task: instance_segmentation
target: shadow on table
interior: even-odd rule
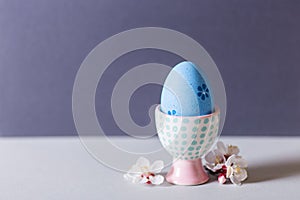
[[[292,161],[291,160],[287,160],[285,161],[268,163],[260,166],[249,166],[247,170],[248,172],[248,178],[245,182],[246,184],[248,183],[252,183],[263,182],[278,179],[284,178],[292,176],[300,175],[300,160],[296,160]],[[159,186],[163,187],[167,187],[174,186],[174,185],[167,182],[167,181],[163,181],[165,182]],[[218,181],[216,177],[209,174],[210,178],[208,183],[214,182]],[[160,175],[166,176],[166,172],[164,172]]]
[[[248,179],[244,182],[247,183],[254,183],[267,181],[284,178],[296,175],[300,175],[300,160],[296,160],[298,161],[290,161],[278,162],[270,163],[260,166],[249,166],[248,170]]]

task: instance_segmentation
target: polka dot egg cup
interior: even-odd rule
[[[155,121],[158,134],[160,141],[165,149],[173,156],[173,163],[170,170],[166,176],[166,180],[172,184],[183,185],[195,185],[207,182],[209,178],[203,168],[201,158],[211,149],[218,137],[218,133],[220,113],[219,109],[216,109],[212,114],[200,116],[179,116],[169,115],[162,112],[159,104],[155,110]]]

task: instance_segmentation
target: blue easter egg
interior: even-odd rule
[[[206,78],[200,68],[191,62],[185,61],[176,65],[170,72],[166,79],[162,90],[161,97],[161,111],[170,115],[183,116],[198,116],[205,115],[209,114],[213,112],[214,106],[211,90]]]

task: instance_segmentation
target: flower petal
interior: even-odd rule
[[[153,176],[150,176],[149,178],[152,184],[157,185],[159,185],[163,183],[164,179],[165,178],[161,175],[157,175]]]
[[[147,183],[149,181],[146,176],[143,176],[140,180],[139,182],[143,184]]]
[[[162,171],[161,170],[164,168],[164,164],[162,160],[158,160],[154,162],[150,167],[150,172],[154,173],[158,173]]]
[[[231,166],[227,166],[226,177],[229,178],[232,176],[233,176],[233,168]]]
[[[233,155],[231,155],[227,160],[225,164],[227,166],[232,166],[230,165],[235,164],[236,165],[239,161],[241,158],[241,156]]]
[[[201,92],[203,91],[202,87],[200,86],[199,85],[197,89]]]
[[[210,170],[214,172],[215,172],[221,169],[224,164],[225,160],[225,158],[221,152],[218,152],[220,151],[216,149],[214,150],[209,152],[204,158],[206,163],[206,167]]]
[[[140,167],[136,165],[133,165],[128,171],[127,173],[132,174],[141,174],[142,172]]]
[[[124,174],[123,176],[125,180],[126,180],[132,183],[138,183],[141,179],[141,177],[137,175],[136,176],[128,174]]]
[[[225,160],[224,154],[220,151],[218,150],[220,149],[216,149],[213,151],[215,155],[221,157],[219,158],[224,158]]]
[[[206,154],[204,158],[206,162],[211,164],[215,162],[216,157],[214,153],[211,151],[207,154]]]
[[[124,179],[131,182],[132,176],[131,176],[128,174],[124,174],[123,177]]]
[[[237,146],[229,145],[228,144],[227,151],[227,155],[230,155],[228,156],[233,155],[235,154],[236,155],[238,155],[238,154],[240,151],[238,147]]]
[[[233,175],[237,178],[235,179],[238,179],[241,183],[243,181],[248,177],[247,172],[245,169],[241,168],[239,171],[239,173]]]
[[[230,179],[233,184],[237,185],[241,185],[240,179],[239,181],[233,174],[231,177],[230,175]]]
[[[241,168],[247,168],[248,164],[246,160],[241,157],[236,161],[236,163],[235,164],[239,166]]]
[[[143,167],[149,167],[150,165],[150,164],[149,160],[143,157],[141,157],[137,160],[136,164],[137,166],[142,168]]]
[[[226,181],[226,177],[222,174],[218,176],[218,181],[220,184],[224,184]]]
[[[215,168],[214,164],[206,163],[205,165],[207,168],[213,172],[215,172],[214,166]]]
[[[246,168],[247,166],[247,161],[240,156],[235,155],[231,155],[228,159],[225,164],[226,166],[230,166],[234,164],[235,165],[240,167],[241,168]]]
[[[214,168],[215,171],[222,169],[222,168],[224,164],[222,163],[215,165]]]
[[[215,164],[224,164],[226,160],[223,154],[217,149],[216,149],[213,151],[215,155],[215,162],[214,160]]]
[[[227,149],[224,144],[223,142],[219,141],[218,140],[217,147],[217,148],[219,151],[220,152],[224,155],[228,154],[227,153]]]

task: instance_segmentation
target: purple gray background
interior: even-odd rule
[[[217,0],[188,1],[170,0],[141,1],[127,0],[28,0],[0,0],[0,136],[76,135],[72,114],[71,99],[73,83],[79,66],[88,53],[100,42],[117,33],[131,28],[153,26],[169,28],[185,33],[203,45],[215,61],[223,77],[227,92],[228,112],[223,134],[232,135],[300,135],[300,82],[299,78],[300,70],[300,1],[294,0],[229,0],[225,1]],[[183,60],[171,53],[148,49],[132,52],[116,60],[105,73],[98,86],[96,102],[98,117],[106,133],[113,135],[123,135],[114,122],[110,110],[110,96],[114,85],[120,76],[136,65],[151,62],[166,64],[172,66]],[[161,87],[156,85],[146,85],[137,90],[131,100],[130,109],[133,119],[141,125],[148,123],[147,112],[149,106],[159,102]]]

